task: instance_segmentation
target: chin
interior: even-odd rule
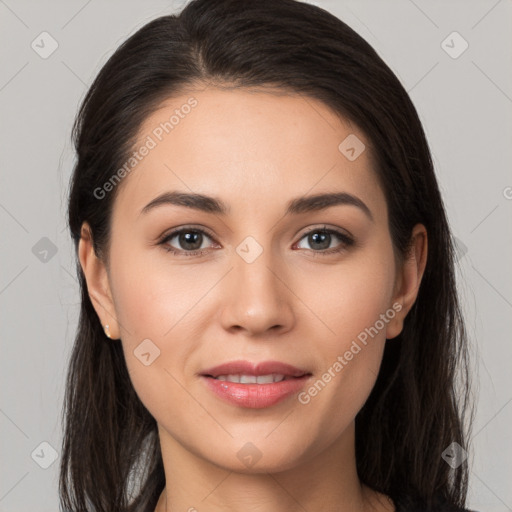
[[[211,463],[226,470],[246,474],[253,474],[276,473],[288,470],[296,466],[300,463],[300,457],[304,448],[293,447],[295,446],[283,447],[278,451],[271,443],[262,441],[260,443],[248,441],[244,443],[237,442],[233,443],[236,446],[229,446],[223,445],[220,452],[214,454],[210,451],[207,458]]]

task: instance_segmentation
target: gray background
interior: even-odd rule
[[[65,220],[67,186],[74,159],[69,133],[80,101],[105,60],[124,39],[153,18],[176,11],[184,2],[72,0],[58,1],[0,0],[1,67],[0,72],[0,158],[1,180],[0,194],[1,252],[0,295],[1,328],[0,413],[0,512],[58,510],[57,484],[61,434],[60,416],[64,390],[64,377],[79,312],[78,286],[74,273],[74,256]],[[483,512],[512,511],[512,404],[510,331],[512,326],[512,238],[511,234],[512,182],[512,1],[327,0],[314,2],[335,14],[361,34],[392,68],[410,94],[426,130],[453,232],[460,242],[460,288],[472,342],[473,370],[479,393],[472,442],[470,507]],[[44,60],[31,46],[45,30],[59,43],[56,51]],[[470,47],[455,59],[445,51],[447,44],[457,53],[462,47],[460,39],[446,38],[456,30]],[[50,48],[50,39],[45,39],[45,50]]]

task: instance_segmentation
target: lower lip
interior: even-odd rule
[[[272,406],[282,401],[291,395],[298,392],[303,388],[305,383],[309,376],[306,376],[284,380],[280,382],[263,384],[242,384],[219,380],[212,377],[201,376],[207,385],[216,395],[230,403],[241,407],[258,409]]]

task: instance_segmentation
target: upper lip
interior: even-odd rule
[[[265,361],[257,363],[241,360],[236,361],[228,362],[202,371],[201,375],[216,377],[223,375],[233,375],[237,374],[259,376],[273,374],[280,374],[285,376],[298,377],[311,374],[307,371],[288,364],[277,361]]]

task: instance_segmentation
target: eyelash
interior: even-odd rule
[[[334,229],[328,228],[325,226],[322,228],[316,228],[309,231],[302,236],[299,241],[313,233],[333,234],[339,238],[341,242],[340,246],[333,249],[329,249],[318,251],[310,249],[308,251],[312,252],[314,257],[321,256],[326,256],[342,252],[355,244],[354,239],[342,232]],[[204,250],[188,251],[178,250],[167,245],[168,242],[177,235],[184,233],[198,233],[205,235],[213,240],[214,238],[211,234],[204,230],[199,228],[184,227],[173,231],[162,238],[158,243],[158,245],[162,245],[164,250],[178,256],[184,256],[186,257],[197,256],[205,254],[209,250]]]

